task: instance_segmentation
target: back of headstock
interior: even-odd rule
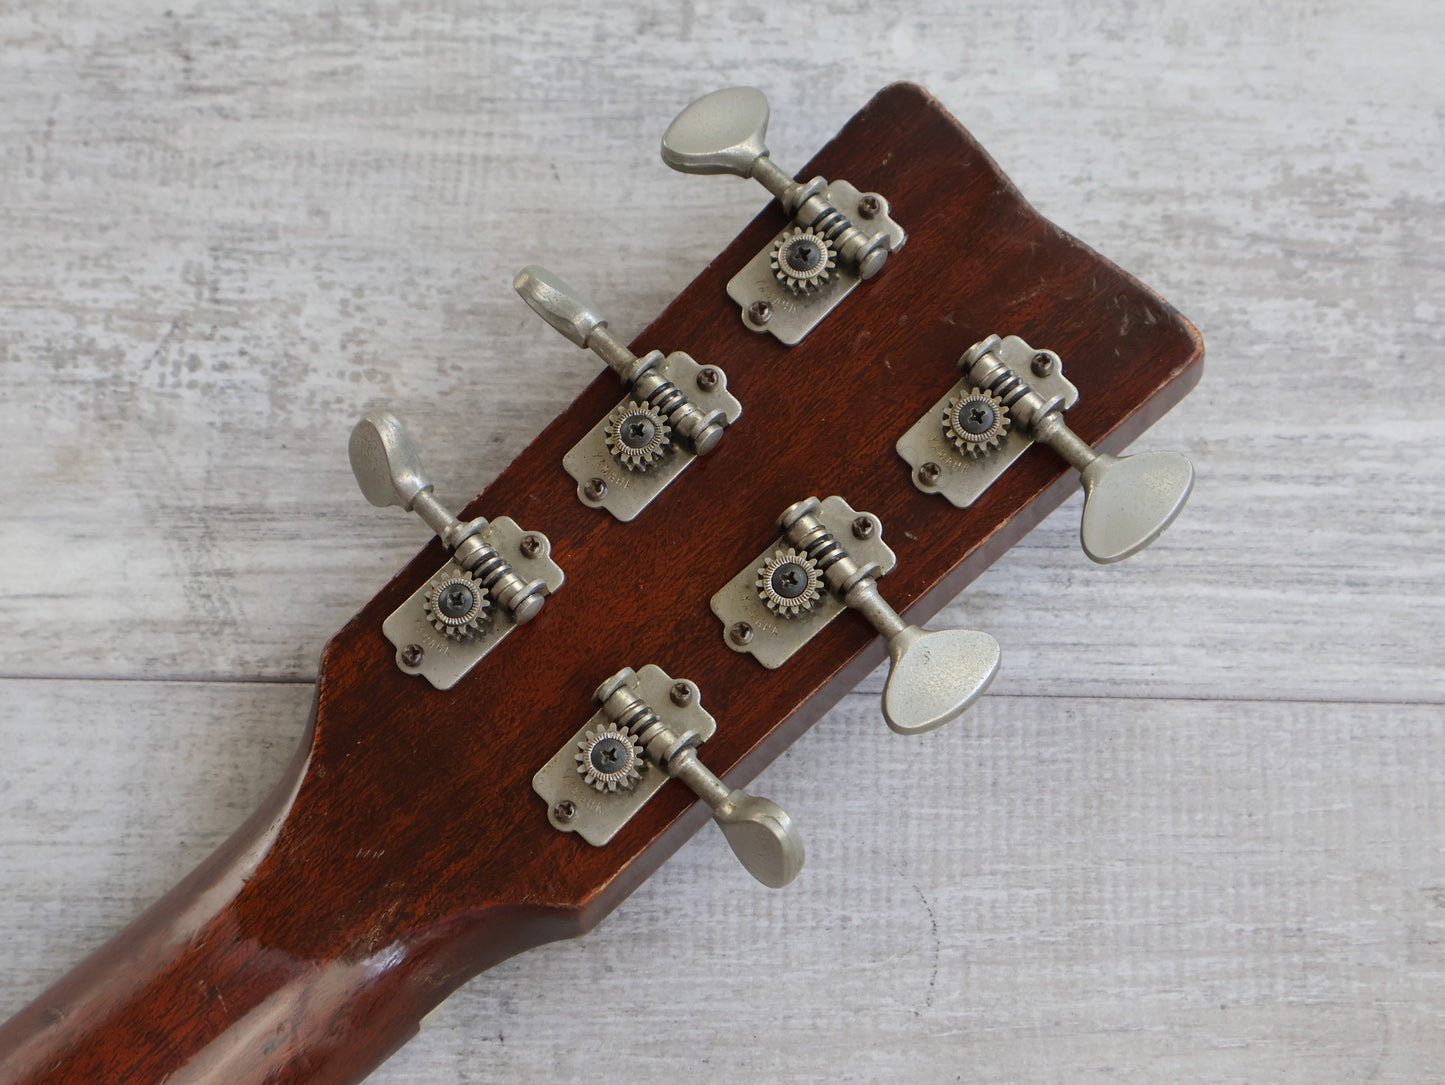
[[[504,517],[545,538],[566,582],[550,582],[545,604],[445,689],[404,668],[382,626],[444,567],[448,554],[435,539],[335,636],[324,652],[313,732],[273,808],[226,847],[245,870],[218,912],[193,924],[191,946],[232,938],[268,966],[232,980],[246,953],[223,961],[157,960],[152,974],[128,977],[128,990],[188,1019],[161,1061],[115,1061],[115,1045],[69,1033],[67,1043],[93,1051],[97,1066],[200,1066],[219,1038],[321,973],[342,976],[320,1031],[298,1032],[266,1064],[277,1080],[355,1080],[413,1030],[418,1017],[471,974],[525,947],[592,928],[694,832],[709,812],[684,786],[664,785],[602,847],[554,826],[532,780],[597,710],[593,692],[613,674],[651,664],[688,683],[717,726],[699,752],[711,771],[734,786],[748,781],[884,658],[884,642],[858,613],[843,613],[776,669],[730,647],[709,600],[778,536],[777,517],[803,498],[836,495],[873,518],[898,560],[878,585],[892,608],[921,624],[1056,507],[1079,483],[1073,469],[1046,448],[1030,448],[966,509],[917,488],[895,444],[958,380],[958,357],[989,334],[1014,335],[1061,358],[1080,395],[1067,424],[1087,444],[1117,453],[1197,382],[1203,350],[1195,330],[1156,295],[1033,212],[980,147],[922,89],[900,84],[883,90],[804,170],[887,195],[887,214],[908,229],[907,245],[792,345],[746,324],[726,284],[788,225],[778,205],[769,205],[631,344],[638,355],[655,348],[721,367],[743,410],[720,441],[629,520],[588,505],[562,465],[570,450],[619,403],[618,377],[606,371],[457,517]],[[194,1014],[184,992],[229,984],[231,1007]],[[97,1030],[120,1017],[107,1008],[88,1017]],[[152,938],[159,921],[145,916],[135,928]]]
[[[899,560],[882,585],[890,603],[917,621],[937,609],[1067,496],[1078,483],[1067,463],[1043,448],[1031,449],[967,510],[917,489],[893,446],[957,377],[956,359],[992,331],[1017,335],[1062,357],[1081,394],[1067,421],[1086,443],[1117,451],[1178,400],[1197,379],[1203,351],[1195,331],[1153,293],[1034,213],[981,149],[921,89],[899,84],[882,91],[804,171],[848,179],[861,190],[887,192],[892,216],[909,227],[908,246],[794,346],[748,328],[725,290],[727,279],[787,225],[778,207],[769,206],[634,342],[634,350],[680,351],[722,368],[745,411],[722,440],[635,518],[624,522],[579,500],[576,481],[558,468],[568,450],[619,401],[617,378],[604,372],[461,516],[502,513],[545,534],[568,580],[537,617],[449,690],[435,690],[398,670],[378,625],[442,563],[434,543],[330,644],[321,690],[315,757],[343,780],[341,758],[373,757],[379,797],[430,782],[424,804],[437,819],[412,815],[403,877],[440,912],[488,901],[554,907],[586,930],[667,857],[704,815],[685,788],[664,788],[603,848],[550,828],[530,777],[593,712],[592,691],[614,672],[652,662],[695,684],[719,728],[703,749],[713,771],[736,782],[750,778],[882,658],[883,644],[856,614],[834,622],[777,671],[727,647],[709,598],[776,536],[776,516],[803,497],[837,495],[878,518]],[[377,717],[408,739],[406,758],[394,759]]]

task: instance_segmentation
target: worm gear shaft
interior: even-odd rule
[[[670,426],[661,413],[650,404],[630,400],[614,410],[610,416],[604,432],[607,449],[629,470],[645,470],[667,453],[672,444]]]
[[[433,583],[426,596],[424,608],[428,620],[438,632],[451,639],[470,640],[489,618],[490,597],[482,582],[463,571],[439,579]]]
[[[588,730],[578,744],[578,751],[575,756],[577,772],[584,777],[584,782],[599,791],[630,791],[646,766],[642,753],[630,734],[618,728],[615,722],[609,722],[606,726],[594,731]]]
[[[978,388],[972,388],[967,392],[950,397],[945,407],[943,419],[944,433],[959,451],[973,457],[981,456],[999,447],[1001,441],[1007,435],[1010,425],[1009,409],[1003,403],[1001,398]]]
[[[779,282],[796,294],[812,290],[820,290],[830,277],[830,273],[836,266],[837,251],[826,236],[808,227],[799,228],[795,227],[780,235],[770,256],[770,266]]]
[[[756,584],[759,598],[771,612],[789,620],[813,608],[821,600],[822,576],[814,558],[791,548],[775,550],[758,570]]]

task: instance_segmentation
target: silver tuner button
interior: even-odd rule
[[[577,345],[592,350],[616,372],[628,390],[628,396],[563,458],[564,467],[578,482],[578,498],[590,506],[605,508],[620,520],[634,519],[693,458],[710,453],[742,411],[741,403],[727,391],[726,375],[717,366],[701,365],[686,353],[651,351],[639,358],[609,330],[606,319],[566,282],[545,268],[530,265],[516,275],[513,288],[540,317]]]
[[[462,522],[435,497],[431,481],[425,476],[418,451],[400,420],[386,410],[368,411],[353,429],[349,443],[350,460],[360,488],[369,502],[380,507],[395,505],[418,514],[453,554],[453,562],[485,587],[488,603],[494,600],[505,608],[514,624],[522,624],[534,618],[544,604],[548,588],[545,577],[529,578],[519,575],[489,539],[492,525],[484,518]]]
[[[1191,461],[1179,452],[1155,451],[1118,458],[1100,453],[1080,472],[1086,497],[1081,526],[1081,544],[1087,555],[1097,563],[1106,564],[1122,560],[1151,545],[1181,512],[1192,490],[1194,473]]]
[[[738,860],[755,879],[769,888],[782,888],[792,882],[801,871],[805,860],[804,844],[789,815],[771,800],[751,795],[743,789],[731,789],[702,764],[693,748],[688,747],[673,755],[662,767],[673,777],[681,781],[711,808],[713,817]]]
[[[578,293],[558,276],[542,267],[533,265],[525,268],[517,274],[514,280],[514,289],[539,316],[577,346],[586,348],[594,331],[600,328],[605,330],[606,321],[582,299]]]
[[[703,175],[728,173],[749,177],[758,159],[768,154],[765,139],[771,109],[763,92],[751,87],[732,87],[710,93],[689,104],[671,123],[662,137],[661,152],[664,163],[678,172]]]
[[[912,735],[934,730],[958,717],[983,694],[998,673],[1001,651],[997,640],[987,633],[958,629],[927,631],[906,622],[879,594],[875,565],[859,565],[836,540],[818,516],[821,506],[815,497],[791,506],[778,520],[786,538],[815,561],[830,589],[849,607],[861,613],[887,641],[891,667],[882,702],[885,723],[897,734]]]
[[[375,410],[366,413],[353,429],[349,443],[349,456],[354,474],[364,495],[376,507],[399,506],[410,512],[417,495],[432,490],[432,484],[424,473],[418,452],[401,422],[388,411]]]

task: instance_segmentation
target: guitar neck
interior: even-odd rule
[[[0,1030],[0,1078],[8,1082],[349,1082],[361,1079],[414,1031],[420,1018],[469,976],[529,946],[590,930],[703,824],[707,811],[676,783],[661,788],[605,847],[551,827],[531,777],[593,712],[592,691],[609,675],[650,662],[696,682],[719,727],[704,749],[709,766],[734,787],[747,782],[884,658],[874,630],[854,616],[831,623],[785,666],[772,671],[726,646],[707,600],[774,537],[778,513],[806,496],[838,494],[878,517],[899,556],[885,583],[893,607],[923,622],[1078,488],[1078,475],[1045,449],[1029,449],[967,510],[915,488],[894,443],[954,382],[959,354],[992,332],[1017,335],[1059,354],[1081,394],[1068,425],[1095,448],[1117,452],[1184,396],[1201,374],[1202,347],[1195,329],[1152,292],[1038,215],[965,131],[921,89],[901,84],[883,90],[804,170],[887,194],[893,216],[909,228],[908,246],[795,347],[745,327],[725,285],[787,222],[773,203],[635,340],[634,349],[680,351],[723,367],[747,414],[642,516],[625,523],[580,502],[562,458],[619,400],[617,376],[604,372],[461,515],[505,515],[546,534],[567,579],[542,610],[450,689],[435,689],[399,668],[381,624],[447,561],[435,540],[334,638],[323,655],[314,722],[283,785],[237,834],[172,893]]]

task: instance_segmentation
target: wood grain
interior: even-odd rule
[[[876,678],[768,772],[764,787],[805,823],[811,869],[786,898],[753,891],[709,831],[587,940],[530,954],[467,987],[378,1080],[954,1079],[1205,1080],[1432,1079],[1439,1000],[1429,887],[1438,885],[1439,742],[1442,488],[1428,451],[1442,430],[1441,401],[1423,375],[1440,351],[1442,102],[1432,54],[1441,13],[1422,3],[1193,6],[1167,1],[1146,10],[1099,4],[897,6],[882,20],[835,2],[820,7],[805,51],[784,8],[531,5],[524,15],[386,3],[352,15],[299,7],[22,5],[0,12],[5,261],[0,261],[0,525],[4,752],[0,800],[0,982],[17,1008],[204,858],[271,788],[306,717],[321,642],[415,550],[417,529],[360,503],[343,459],[346,428],[370,401],[412,418],[444,495],[459,505],[569,401],[597,365],[541,330],[506,288],[519,265],[540,260],[585,287],[627,333],[645,324],[762,205],[754,185],[668,175],[652,143],[681,101],[728,81],[757,81],[773,99],[776,156],[800,164],[883,81],[913,77],[941,94],[1041,209],[1182,305],[1211,341],[1210,377],[1149,439],[1188,450],[1201,471],[1189,512],[1157,547],[1119,570],[1093,570],[1077,555],[1075,505],[1046,522],[950,607],[946,619],[995,631],[1006,651],[985,734],[959,731],[907,751],[872,732]],[[1125,782],[1110,793],[1141,836],[1168,825],[1168,862],[1114,846],[1119,829],[1060,837],[1061,817],[1097,793],[1038,730],[1084,719],[1139,721],[1132,729],[1095,731]],[[592,1059],[612,1027],[577,1000],[626,996],[644,1017],[688,1020],[692,1042],[620,1066]],[[1004,771],[1020,773],[1009,833],[968,814]],[[1039,928],[985,903],[1049,904]],[[991,972],[968,967],[980,944],[1012,952]],[[910,882],[933,904],[943,957],[929,956],[927,915]],[[862,765],[876,777],[838,796],[837,775]]]

